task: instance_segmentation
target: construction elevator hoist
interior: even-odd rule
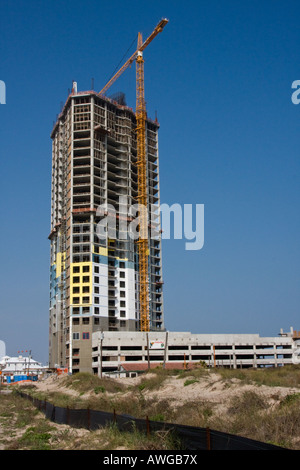
[[[138,40],[137,49],[133,54],[110,80],[100,92],[99,95],[104,95],[107,90],[128,67],[136,60],[136,102],[137,144],[137,162],[138,184],[138,202],[140,209],[139,215],[140,227],[140,235],[138,240],[139,274],[140,291],[139,295],[140,305],[140,330],[146,332],[150,330],[149,307],[149,288],[148,265],[148,233],[147,210],[148,201],[147,200],[147,172],[146,149],[146,110],[144,84],[144,66],[143,51],[150,43],[163,29],[168,22],[165,18],[160,21],[147,39],[143,42],[141,33],[138,33]]]

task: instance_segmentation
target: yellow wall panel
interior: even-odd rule
[[[75,306],[90,306],[92,303],[92,299],[93,291],[92,293],[93,279],[93,274],[92,270],[93,262],[82,262],[80,263],[71,263],[70,287],[71,303]],[[79,287],[79,293],[73,295],[73,287]],[[89,287],[89,293],[84,293],[82,288],[87,286]],[[89,303],[83,303],[83,297],[89,297]],[[83,268],[84,266],[89,266],[89,271],[84,273]],[[84,282],[82,278],[89,276],[89,282]],[[79,297],[79,303],[74,303],[74,297]],[[79,278],[79,282],[74,282],[72,279],[76,277]],[[79,272],[74,272],[73,267],[79,268]]]
[[[56,278],[58,278],[61,274],[61,268],[63,262],[63,269],[65,269],[65,264],[66,254],[67,253],[63,252],[64,253],[58,252],[56,258]]]

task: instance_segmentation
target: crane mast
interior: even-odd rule
[[[148,263],[148,257],[149,247],[148,243],[147,190],[147,179],[146,142],[146,112],[144,86],[144,65],[143,52],[139,50],[136,59],[136,100],[137,142],[137,162],[138,184],[138,199],[139,211],[140,233],[138,242],[139,268],[139,290],[140,312],[140,331],[149,331],[150,327],[149,314],[149,286]],[[138,39],[138,46],[142,46],[142,36],[139,32]]]
[[[137,159],[138,189],[139,221],[140,229],[138,242],[139,270],[139,290],[140,312],[140,330],[146,332],[150,330],[149,306],[149,284],[148,261],[149,252],[148,237],[148,211],[147,182],[146,136],[146,111],[144,81],[144,66],[143,51],[157,35],[162,31],[168,20],[164,18],[158,24],[148,38],[143,42],[141,33],[138,34],[138,45],[137,49],[134,53],[104,87],[99,94],[104,94],[107,90],[128,67],[136,60],[136,105]]]

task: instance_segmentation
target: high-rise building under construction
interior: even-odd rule
[[[49,236],[51,244],[49,350],[49,367],[67,367],[70,372],[92,371],[92,333],[96,331],[129,331],[140,331],[139,268],[137,242],[128,230],[128,226],[138,221],[132,208],[136,207],[138,191],[137,146],[136,116],[132,109],[126,106],[123,94],[109,98],[92,91],[78,92],[75,84],[52,130],[51,232]],[[146,147],[148,230],[148,274],[149,318],[150,330],[164,330],[163,309],[161,243],[159,210],[160,198],[159,191],[158,122],[146,118]],[[107,222],[110,229],[103,231],[103,221]]]

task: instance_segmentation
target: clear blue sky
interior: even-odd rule
[[[145,38],[163,16],[169,18],[169,24],[145,51],[145,84],[148,115],[154,118],[156,111],[159,122],[161,203],[205,204],[205,243],[202,251],[185,251],[184,240],[163,241],[164,306],[166,326],[169,330],[205,333],[257,333],[268,336],[277,335],[280,329],[300,328],[299,308],[300,304],[300,250],[299,246],[300,162],[299,142],[300,107],[291,102],[292,82],[300,78],[299,44],[300,38],[300,4],[298,0],[204,1],[109,1],[3,1],[0,8],[0,80],[6,81],[7,105],[0,105],[1,195],[1,306],[0,339],[6,342],[8,354],[13,355],[19,350],[31,349],[35,358],[45,363],[48,358],[49,242],[50,222],[51,146],[50,131],[73,80],[77,80],[79,90],[90,89],[93,77],[95,90],[101,90],[140,30]],[[110,91],[125,91],[128,105],[135,108],[135,67],[125,72]]]

